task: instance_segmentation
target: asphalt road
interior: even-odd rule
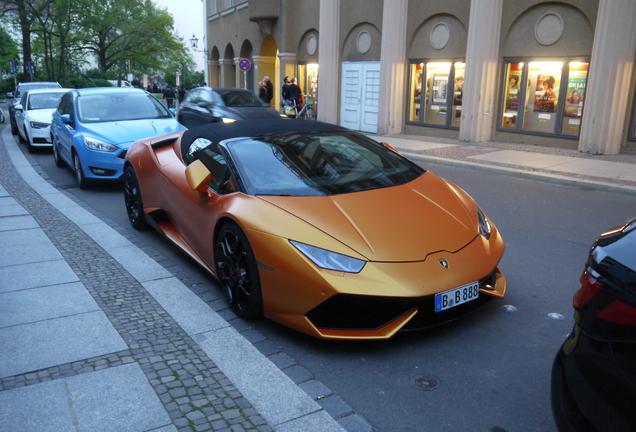
[[[572,301],[590,244],[599,233],[636,215],[636,198],[565,187],[437,165],[427,165],[433,172],[456,183],[475,198],[501,231],[508,248],[500,265],[508,280],[508,293],[504,300],[491,302],[480,310],[462,320],[422,332],[398,334],[393,340],[378,342],[340,342],[315,340],[265,320],[254,323],[255,327],[370,422],[379,431],[472,431],[495,432],[532,431],[555,432],[550,405],[550,371],[553,358],[572,326]],[[187,272],[203,274],[202,270],[152,231],[138,232],[130,228],[124,209],[121,185],[106,185],[87,191],[77,190],[72,170],[55,168],[50,151],[43,151],[33,155],[41,167],[60,187],[68,190],[86,203],[178,262]],[[434,389],[424,390],[415,384],[424,382],[439,384]]]

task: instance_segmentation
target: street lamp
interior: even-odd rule
[[[196,52],[204,52],[207,58],[207,53],[208,51],[205,47],[203,50],[199,50],[197,49],[198,45],[198,38],[193,34],[192,38],[190,40],[191,44],[191,48]]]

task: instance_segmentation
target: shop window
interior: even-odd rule
[[[500,129],[553,135],[578,137],[583,109],[583,101],[587,80],[588,62],[567,62],[555,61],[551,62],[505,62],[503,98],[500,121]]]
[[[317,101],[318,75],[318,69],[319,65],[314,63],[310,63],[308,64],[299,64],[298,67],[299,75],[298,80],[303,94],[307,95],[315,101]]]
[[[459,128],[461,118],[465,67],[465,62],[419,62],[410,64],[410,79],[409,102],[407,118],[408,122],[445,127]]]

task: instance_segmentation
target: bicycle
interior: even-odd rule
[[[303,95],[304,100],[305,102],[302,109],[298,111],[295,101],[293,102],[293,106],[286,106],[288,107],[284,110],[288,117],[297,119],[301,118],[305,120],[317,120],[317,115],[315,109],[311,105],[315,105],[315,101],[309,99],[310,95]],[[290,101],[286,101],[285,106],[288,102]],[[288,108],[292,108],[292,110],[287,109]]]

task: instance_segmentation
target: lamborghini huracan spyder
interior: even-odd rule
[[[341,127],[317,122],[274,119],[229,123],[215,123],[132,143],[125,158],[125,204],[131,224],[139,230],[148,224],[160,231],[217,278],[232,309],[243,318],[263,316],[315,337],[331,339],[387,339],[399,331],[429,327],[459,318],[494,298],[503,298],[507,281],[497,266],[506,248],[498,230],[472,198],[460,188],[411,162],[390,146]]]

